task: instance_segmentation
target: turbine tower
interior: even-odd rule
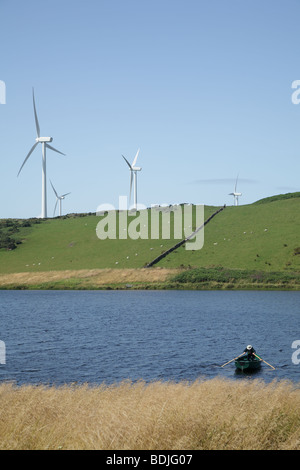
[[[39,143],[43,144],[42,145],[42,207],[41,218],[47,218],[47,197],[46,176],[46,148],[50,149],[62,155],[66,155],[48,144],[54,139],[51,137],[40,137],[40,128],[37,115],[35,103],[34,88],[33,91],[33,105],[35,121],[37,135],[36,142],[32,147],[26,157],[18,173],[18,176],[27,161],[32,153]]]
[[[135,167],[136,163],[140,150],[139,148],[138,150],[133,161],[131,165],[130,164],[126,158],[122,155],[124,159],[129,167],[131,173],[130,180],[130,199],[131,201],[132,185],[133,183],[134,189],[134,208],[136,211],[137,207],[137,172],[142,170],[142,168],[140,167]]]
[[[241,194],[243,193],[237,192],[237,189],[238,175],[236,180],[234,192],[230,193],[229,194],[229,195],[233,195],[234,197],[234,205],[237,206],[238,206],[239,201],[238,200],[239,196],[243,195]]]
[[[50,181],[51,185],[56,196],[56,202],[53,215],[54,216],[55,214],[58,202],[59,202],[59,216],[62,216],[62,200],[64,200],[67,195],[71,194],[70,192],[59,196],[52,183],[50,179]]]

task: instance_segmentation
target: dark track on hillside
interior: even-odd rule
[[[199,227],[189,236],[180,241],[172,247],[164,252],[149,263],[144,267],[149,268],[156,264],[162,259],[164,258],[172,252],[183,245],[190,240],[201,230],[218,214],[226,208],[226,205],[225,205],[219,209],[214,213]]]

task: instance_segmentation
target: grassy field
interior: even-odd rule
[[[236,269],[263,271],[296,271],[300,269],[300,255],[295,254],[300,244],[300,198],[277,200],[272,202],[227,208],[211,221],[205,229],[205,243],[201,251],[186,251],[183,247],[160,262],[160,266],[171,267],[182,265],[189,265],[195,267],[212,267],[219,266]]]
[[[140,270],[148,263],[178,242],[173,236],[173,213],[170,219],[170,239],[159,238],[155,239],[113,239],[99,240],[96,234],[96,227],[101,218],[95,215],[75,215],[42,221],[33,220],[25,221],[0,220],[0,237],[6,244],[0,251],[0,286],[14,285],[7,282],[8,275],[22,273],[20,286],[26,287],[26,279],[29,286],[47,285],[51,288],[72,287],[95,288],[106,283],[98,281],[105,272],[110,273],[106,285],[123,287],[127,283],[134,283],[132,270]],[[228,207],[218,214],[204,228],[204,245],[201,250],[187,251],[184,245],[161,260],[154,268],[164,268],[161,273],[156,269],[155,283],[150,281],[149,286],[168,281],[168,287],[172,288],[174,276],[178,274],[178,270],[205,270],[210,281],[219,267],[237,273],[221,283],[215,279],[220,287],[241,285],[241,272],[249,285],[253,284],[252,279],[264,279],[261,273],[274,273],[281,273],[281,279],[272,284],[282,287],[289,284],[294,288],[299,288],[300,258],[300,192],[290,195],[275,196],[250,205],[235,207]],[[205,220],[219,208],[209,206],[205,208]],[[11,239],[18,243],[16,249],[9,249]],[[151,276],[143,273],[142,280],[150,280]],[[177,277],[175,282],[183,287],[184,282]],[[146,285],[136,280],[139,287]],[[200,280],[197,287],[205,284]],[[193,289],[198,284],[193,281]],[[117,271],[113,276],[111,270]],[[131,217],[128,223],[135,219]]]
[[[29,386],[15,387],[10,384],[0,384],[1,409],[0,414],[0,450],[59,450],[75,449],[135,450],[231,450],[261,450],[300,450],[300,390],[285,382],[266,385],[258,381],[241,381],[237,382],[214,379],[208,381],[189,383],[170,383],[156,382],[148,384],[141,382],[134,384],[126,382],[118,385],[93,387],[72,385],[55,388],[39,386]]]
[[[116,268],[141,268],[175,243],[173,235],[173,215],[170,220],[170,239],[141,239],[133,240],[128,237],[126,240],[114,239],[99,240],[96,234],[97,223],[102,219],[94,214],[85,216],[71,216],[64,218],[49,219],[37,224],[33,222],[30,227],[20,227],[18,232],[13,235],[23,242],[15,250],[0,249],[0,273],[35,272],[65,270],[99,269]],[[205,207],[205,217],[209,216],[217,209],[213,207]],[[132,218],[128,218],[128,225],[132,222]]]
[[[0,274],[0,285],[2,289],[105,289],[111,288],[126,289],[133,287],[143,289],[151,287],[154,288],[162,288],[169,284],[172,278],[183,270],[161,268],[145,269],[146,268],[138,269],[122,268],[124,269],[102,269],[80,270],[55,271],[37,272],[27,273],[29,272],[18,273]]]

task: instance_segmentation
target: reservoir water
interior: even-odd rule
[[[299,384],[300,378],[300,296],[300,292],[212,291],[0,291],[0,339],[5,345],[5,363],[0,365],[0,382],[13,381],[17,384],[55,384],[74,383],[109,384],[128,379],[134,381],[142,379],[146,382],[156,380],[191,381],[201,378],[225,377],[236,380],[258,378],[267,381],[288,379]],[[222,364],[241,354],[248,344],[252,344],[261,357],[277,369],[273,370],[266,364],[255,374],[236,373],[233,362],[221,369]]]

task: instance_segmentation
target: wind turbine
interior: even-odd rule
[[[233,195],[234,197],[234,205],[237,206],[238,206],[238,199],[240,195],[241,197],[242,193],[238,192],[237,193],[237,189],[238,175],[236,180],[234,192],[230,193],[229,194],[229,195]]]
[[[140,150],[139,148],[138,150],[133,161],[131,165],[130,164],[126,158],[122,155],[123,157],[130,169],[131,174],[130,179],[130,199],[131,201],[132,184],[133,182],[134,190],[134,208],[136,211],[137,207],[137,172],[142,170],[142,168],[140,167],[135,167],[136,163]]]
[[[62,200],[64,200],[67,195],[71,194],[70,192],[59,196],[54,187],[51,181],[50,179],[50,181],[51,185],[55,194],[57,199],[56,202],[53,215],[54,216],[55,214],[58,202],[59,202],[59,216],[62,216]]]
[[[43,144],[42,145],[42,207],[41,218],[47,218],[47,197],[46,176],[46,148],[50,149],[60,154],[66,155],[48,144],[54,139],[51,137],[40,137],[40,128],[37,115],[35,103],[34,88],[33,91],[33,103],[35,122],[37,135],[36,142],[32,147],[26,157],[18,173],[18,176],[27,161],[32,153],[39,143]]]

